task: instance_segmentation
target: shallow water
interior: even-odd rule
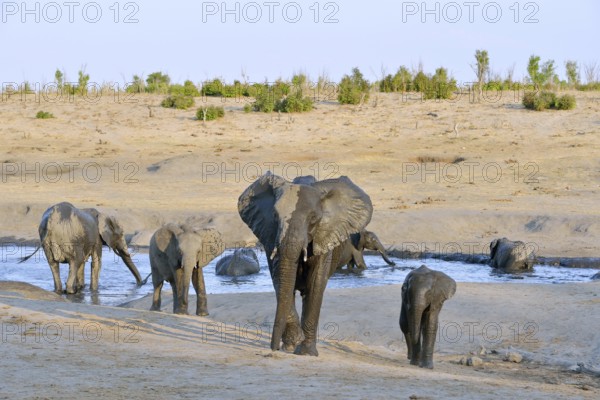
[[[516,275],[495,273],[488,265],[428,259],[420,260],[391,258],[396,263],[396,267],[390,267],[378,256],[365,256],[365,260],[369,268],[363,272],[353,273],[336,273],[329,280],[327,288],[347,288],[396,284],[402,283],[407,273],[423,264],[433,269],[443,271],[458,282],[515,282],[549,284],[588,281],[597,271],[593,269],[570,268],[536,265],[533,272]],[[74,300],[90,303],[114,306],[142,297],[152,292],[151,277],[144,286],[137,288],[133,276],[117,255],[108,249],[104,248],[98,295],[93,297],[88,288],[90,276],[90,263],[86,263],[86,287],[81,295],[73,295]],[[51,271],[41,250],[33,257],[24,263],[18,265],[18,258],[33,253],[34,247],[22,247],[17,250],[10,249],[1,253],[0,266],[0,280],[10,280],[27,282],[47,290],[53,290],[53,281]],[[262,270],[257,274],[241,277],[215,276],[215,266],[219,257],[203,269],[207,293],[273,292],[273,289],[264,252],[257,251]],[[132,257],[143,279],[151,272],[147,253],[137,253]],[[65,283],[68,273],[68,265],[64,264],[61,268],[61,278]],[[224,255],[231,254],[234,250],[226,250]],[[170,289],[167,283],[162,289]],[[191,285],[189,290],[194,293]]]

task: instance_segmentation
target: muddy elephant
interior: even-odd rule
[[[170,283],[173,294],[173,313],[180,314],[188,314],[188,293],[191,280],[197,295],[196,315],[204,316],[208,314],[205,284],[202,268],[223,252],[224,248],[220,233],[213,229],[198,229],[188,225],[167,224],[156,231],[151,238],[150,242],[149,253],[152,280],[154,289],[151,311],[160,311],[161,305],[161,291],[165,280]]]
[[[233,254],[227,255],[220,258],[217,263],[215,269],[216,275],[237,276],[243,276],[258,273],[260,270],[260,266],[258,258],[253,249],[249,248],[241,248],[235,250]]]
[[[276,295],[277,303],[271,340],[271,350],[279,350],[282,340],[285,350],[294,350],[295,354],[317,356],[316,335],[325,286],[336,268],[338,260],[332,260],[332,250],[343,242],[353,233],[360,232],[370,221],[373,209],[369,196],[345,176],[306,184],[294,183],[268,172],[253,183],[240,195],[238,202],[238,210],[242,219],[250,228],[264,247]],[[300,291],[302,298],[302,318],[300,322],[295,306],[295,291]]]
[[[535,256],[532,248],[521,241],[512,241],[506,238],[502,238],[493,240],[490,245],[490,263],[491,267],[506,272],[515,272],[528,271],[532,270],[535,259]]]
[[[93,292],[98,290],[99,273],[101,268],[102,246],[107,245],[120,257],[134,276],[138,285],[143,282],[137,268],[131,258],[124,236],[123,229],[116,218],[102,213],[93,208],[79,209],[67,202],[62,202],[48,208],[43,215],[38,229],[41,243],[31,255],[22,258],[20,262],[24,262],[36,253],[41,246],[44,251],[53,275],[55,292],[62,293],[62,285],[59,267],[60,263],[69,263],[69,272],[66,284],[66,292],[71,295],[84,287],[84,269],[85,263],[91,255],[91,277],[90,288]]]
[[[430,269],[423,264],[421,267],[410,272],[406,277],[401,290],[402,302],[399,323],[407,344],[407,355],[412,365],[428,368],[433,368],[433,354],[438,325],[438,317],[444,302],[453,296],[456,290],[456,282],[449,276],[441,272]]]
[[[387,264],[392,266],[396,264],[388,258],[385,248],[374,233],[363,229],[361,232],[350,235],[351,236],[333,251],[335,252],[339,252],[338,258],[337,270],[341,269],[347,265],[347,270],[352,270],[355,266],[361,270],[368,268],[363,257],[363,253],[364,249],[378,251]]]

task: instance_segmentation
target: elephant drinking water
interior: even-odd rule
[[[123,229],[116,218],[104,214],[92,208],[84,209],[79,209],[67,202],[61,202],[47,209],[44,213],[38,229],[41,243],[53,275],[55,292],[62,293],[62,284],[59,271],[59,263],[69,263],[69,272],[66,284],[66,292],[71,295],[84,287],[84,265],[88,258],[92,256],[90,289],[95,292],[98,288],[99,275],[101,267],[102,245],[107,245],[120,257],[134,276],[138,285],[142,282],[139,272],[132,260],[125,241]],[[39,246],[31,255],[22,258],[20,262],[24,262],[39,250]]]

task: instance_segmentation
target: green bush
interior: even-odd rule
[[[52,113],[43,111],[39,111],[36,115],[36,118],[39,119],[45,119],[54,118],[54,116]]]
[[[275,99],[273,92],[267,87],[265,89],[259,92],[255,96],[255,102],[253,103],[253,107],[254,111],[265,112],[271,112],[275,110],[275,104],[278,99]]]
[[[339,87],[338,100],[340,104],[357,104],[368,101],[369,96],[370,84],[363,76],[358,68],[353,68],[351,76],[345,75],[340,82]]]
[[[174,95],[179,95],[195,97],[199,97],[200,93],[198,89],[191,80],[185,80],[184,85],[176,84],[170,85],[169,90],[169,94]]]
[[[167,108],[183,109],[187,109],[191,107],[195,104],[193,97],[189,96],[181,95],[173,95],[167,97],[161,102],[161,106]]]
[[[207,81],[202,85],[201,94],[205,96],[221,96],[223,93],[223,86],[224,86],[220,79],[215,78],[211,81]]]
[[[534,109],[534,102],[537,96],[536,97],[536,92],[534,92],[528,91],[530,92],[525,92],[522,100],[522,104],[528,109]]]
[[[566,94],[556,99],[555,104],[556,109],[561,110],[569,110],[574,109],[576,105],[576,101],[574,96],[572,95]]]
[[[250,103],[246,103],[243,108],[243,109],[245,113],[249,113],[253,111],[253,107]]]
[[[539,94],[535,92],[525,92],[522,102],[524,106],[528,109],[539,111],[547,109],[567,110],[574,109],[576,105],[576,101],[574,96],[566,94],[562,96],[558,97],[552,92],[544,91]]]
[[[148,75],[146,81],[147,85],[146,86],[146,92],[151,93],[168,93],[169,89],[170,81],[170,77],[166,74],[161,73],[163,72],[155,72]]]
[[[209,106],[205,108],[199,108],[196,113],[196,118],[201,121],[207,120],[205,121],[215,120],[224,117],[225,113],[223,107],[213,106]]]
[[[294,94],[287,96],[276,101],[275,106],[275,111],[286,112],[286,113],[297,112],[304,112],[309,111],[313,109],[313,100],[309,97],[302,97],[302,91],[299,90]]]

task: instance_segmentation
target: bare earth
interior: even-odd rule
[[[237,196],[260,174],[269,169],[287,178],[311,173],[322,179],[346,174],[371,196],[375,210],[370,227],[384,243],[399,249],[444,252],[485,253],[491,239],[504,236],[534,244],[540,256],[600,257],[600,213],[597,204],[600,173],[600,94],[576,92],[577,108],[572,111],[529,112],[521,108],[513,93],[505,92],[500,100],[474,104],[465,96],[455,102],[406,100],[399,95],[375,95],[363,108],[321,102],[312,113],[289,115],[243,113],[243,101],[211,99],[207,103],[225,105],[225,119],[204,124],[195,120],[194,112],[159,108],[161,97],[138,95],[132,104],[105,94],[96,104],[81,100],[38,103],[16,97],[0,102],[0,164],[0,237],[35,240],[40,216],[49,205],[66,200],[82,207],[94,206],[118,215],[134,245],[147,245],[151,233],[164,222],[181,221],[213,225],[221,231],[230,247],[257,241],[237,216]],[[398,324],[400,287],[327,290],[322,311],[320,357],[308,358],[267,350],[275,303],[273,294],[209,295],[210,318],[173,316],[167,302],[162,313],[150,313],[148,298],[122,308],[73,304],[26,285],[0,282],[0,316],[2,329],[1,398],[40,398],[69,397],[144,398],[185,397],[270,398],[285,394],[313,394],[328,398],[499,398],[599,398],[598,369],[600,365],[598,282],[562,285],[459,284],[456,295],[444,307],[433,372],[409,366]],[[460,359],[479,352],[481,345],[498,353],[481,355],[485,364],[474,368],[459,364]],[[525,356],[521,364],[502,361],[510,347]],[[57,118],[42,121],[33,118],[38,110],[51,111]],[[576,373],[580,362],[586,372]]]

